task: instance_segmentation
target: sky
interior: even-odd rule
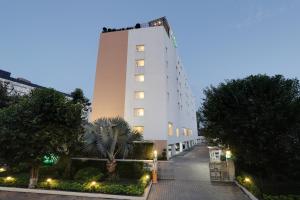
[[[80,87],[88,98],[92,99],[99,37],[103,26],[120,28],[142,23],[162,16],[166,16],[175,34],[178,45],[178,50],[192,89],[199,105],[203,97],[203,90],[211,85],[215,86],[227,79],[242,78],[252,74],[265,74],[270,75],[281,74],[288,78],[300,78],[300,0],[163,0],[153,0],[149,1],[137,0],[42,0],[0,0],[0,69],[11,72],[13,77],[23,77],[34,83],[68,93]]]

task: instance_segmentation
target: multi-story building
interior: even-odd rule
[[[11,73],[0,69],[0,82],[7,84],[8,92],[12,94],[14,93],[20,95],[24,95],[29,93],[32,89],[37,88],[45,88],[45,87],[35,84],[23,78],[17,78],[11,77]],[[70,97],[70,95],[65,93],[60,92],[63,94],[68,97]]]
[[[134,27],[130,27],[121,29],[111,29],[103,28],[100,39],[93,98],[91,122],[101,117],[113,117],[118,116],[122,117],[135,129],[143,133],[144,139],[153,141],[157,150],[161,152],[164,149],[168,150],[168,156],[171,156],[192,146],[197,143],[196,108],[195,101],[180,59],[178,55],[176,41],[173,33],[166,18],[164,17],[143,24],[138,24]]]

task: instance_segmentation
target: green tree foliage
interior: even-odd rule
[[[77,88],[71,94],[71,99],[66,103],[70,106],[76,107],[78,109],[76,113],[74,113],[76,116],[75,120],[71,115],[70,118],[72,121],[72,127],[67,129],[65,133],[61,139],[63,140],[62,146],[60,146],[61,155],[60,159],[60,163],[65,166],[64,178],[71,178],[71,169],[72,161],[71,157],[82,150],[84,132],[84,128],[85,124],[87,124],[88,113],[91,105],[89,101],[84,95],[83,91],[82,90]]]
[[[133,142],[141,140],[142,138],[141,134],[137,132],[131,130],[129,124],[122,118],[117,117],[115,118],[101,118],[97,120],[92,124],[86,127],[85,142],[85,147],[86,151],[94,153],[100,156],[98,157],[104,156],[107,160],[107,170],[113,179],[115,175],[116,164],[117,165],[115,158],[117,154],[122,155],[124,159],[133,148]]]
[[[8,84],[1,81],[0,82],[0,109],[7,107],[12,104],[17,102],[17,101],[19,97],[14,91],[13,88],[9,88],[9,86]]]
[[[280,75],[270,77],[266,75],[254,75],[244,79],[230,80],[215,87],[210,87],[204,91],[205,97],[201,111],[202,130],[205,136],[216,141],[221,144],[230,145],[233,152],[237,157],[238,168],[261,177],[275,177],[282,176],[294,178],[300,176],[300,116],[299,81],[295,79],[287,79]]]
[[[68,145],[73,142],[73,133],[77,133],[77,125],[81,123],[81,106],[73,103],[62,94],[52,89],[34,89],[29,95],[21,97],[18,103],[12,105],[6,108],[0,110],[0,147],[1,145],[0,157],[4,159],[8,164],[13,165],[20,162],[28,162],[31,166],[31,177],[29,187],[35,187],[37,183],[39,169],[43,156],[54,154],[58,155],[63,154]]]
[[[75,104],[80,104],[82,107],[82,118],[87,121],[88,115],[89,112],[91,108],[90,109],[91,104],[88,98],[85,97],[83,91],[81,89],[77,88],[71,93],[72,101]]]

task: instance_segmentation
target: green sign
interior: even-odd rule
[[[57,163],[57,162],[59,158],[59,157],[53,154],[49,154],[51,155],[46,155],[44,156],[42,161],[44,165],[48,165],[51,166]]]

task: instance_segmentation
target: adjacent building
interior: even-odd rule
[[[97,63],[92,106],[92,111],[90,120],[93,121],[101,117],[114,117],[118,116],[122,117],[135,129],[141,132],[145,140],[152,140],[155,144],[155,148],[160,152],[165,148],[168,152],[168,156],[172,156],[181,151],[192,146],[197,143],[196,109],[195,100],[188,82],[187,76],[185,72],[181,61],[178,55],[175,37],[166,18],[163,17],[143,24],[138,24],[134,27],[130,27],[119,29],[111,29],[103,28],[103,32],[101,33]]]
[[[7,84],[8,90],[9,90],[8,92],[12,94],[13,93],[17,94],[22,95],[28,94],[32,89],[37,88],[45,88],[45,87],[35,84],[28,80],[23,78],[15,78],[11,76],[11,73],[0,69],[0,82]],[[70,97],[70,95],[65,93],[61,93],[68,97]]]

